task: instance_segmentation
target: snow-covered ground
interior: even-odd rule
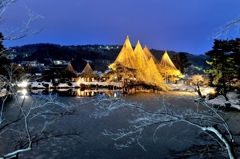
[[[213,99],[208,99],[207,93],[208,94],[212,92],[212,93],[214,92],[214,88],[212,87],[207,87],[201,86],[203,87],[200,87],[202,95],[205,95],[206,97],[206,103],[207,103],[213,106],[215,105],[216,106],[225,107],[226,100],[225,99],[222,95],[220,95]],[[178,91],[186,91],[195,92],[197,94],[195,90],[198,87],[194,86],[190,86],[185,84],[181,82],[177,84],[171,84],[173,83],[168,84],[173,90]],[[226,94],[229,99],[230,104],[231,102],[231,107],[236,109],[240,110],[240,99],[238,99],[238,95],[239,97],[240,95],[235,92],[230,92]]]
[[[240,110],[240,99],[236,98],[240,95],[235,92],[230,92],[228,93],[227,94],[228,99],[229,97],[229,102],[231,105],[231,107],[236,109]],[[220,95],[215,98],[210,100],[206,99],[206,101],[208,104],[215,105],[223,107],[225,107],[226,100],[225,99],[222,95]]]
[[[17,87],[24,88],[30,85],[30,88],[41,89],[47,88],[46,87],[47,84],[49,88],[53,87],[53,86],[52,82],[19,82],[17,85],[19,86]],[[72,85],[71,86],[67,84],[69,83],[61,83],[56,87],[62,88],[66,88],[70,87],[68,88],[75,87],[80,87],[80,85],[79,84],[75,82],[71,82]]]
[[[69,82],[73,85],[69,85],[68,83],[60,83],[56,86],[55,87],[62,88],[79,88],[80,86],[80,84],[91,85],[97,85],[102,86],[113,85],[119,87],[123,86],[121,82],[113,82],[109,83],[105,82],[80,82],[82,83],[74,82]],[[47,84],[49,87],[50,88],[54,87],[53,85],[52,82],[20,82],[16,85],[18,85],[18,87],[23,88],[28,86],[29,84],[30,86],[30,88],[41,89],[47,88],[46,87]]]

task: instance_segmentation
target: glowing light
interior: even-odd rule
[[[81,83],[79,78],[77,81],[78,86],[80,83]]]
[[[215,94],[216,92],[214,88],[204,88],[202,91],[202,93],[206,95],[209,94]]]
[[[212,90],[211,93],[214,94],[216,93],[216,90]]]
[[[27,90],[26,89],[22,89],[21,92],[23,95],[24,97],[27,93]]]
[[[26,81],[22,81],[24,82],[20,83],[19,87],[20,86],[21,87],[25,87],[23,88],[27,87],[27,82]]]

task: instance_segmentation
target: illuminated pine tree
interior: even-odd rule
[[[147,47],[146,44],[143,50],[146,55],[148,58],[148,59],[152,58],[155,64],[156,63],[157,64],[159,62],[150,51]]]
[[[158,71],[157,67],[154,61],[153,57],[149,56],[149,58],[142,48],[140,43],[138,40],[137,46],[136,44],[134,51],[132,48],[129,38],[127,37],[122,49],[121,50],[115,61],[108,67],[112,69],[112,72],[108,73],[109,77],[110,77],[109,81],[113,80],[116,76],[121,77],[123,81],[128,78],[133,78],[140,83],[142,83],[158,87],[164,90],[168,89],[167,88],[166,84],[163,83],[163,79],[161,75]]]
[[[133,52],[135,56],[136,62],[135,60],[136,64],[137,74],[137,78],[140,82],[141,81],[145,82],[146,74],[145,76],[145,71],[148,66],[148,59],[141,46],[140,42],[138,41]]]
[[[72,63],[68,63],[67,67],[62,71],[62,77],[67,78],[77,77],[77,73],[73,68],[71,64]]]
[[[165,52],[161,58],[160,63],[159,61],[158,68],[160,73],[166,80],[167,83],[168,81],[168,79],[172,81],[176,81],[177,80],[181,77],[182,77],[182,76],[181,72],[177,69],[171,60],[166,50]]]
[[[128,36],[127,37],[123,46],[119,54],[114,62],[115,63],[113,63],[108,67],[111,68],[115,66],[111,66],[117,63],[121,63],[120,64],[129,68],[135,68],[135,57],[133,51],[133,49]]]
[[[126,81],[128,79],[132,79],[136,77],[136,71],[137,73],[136,69],[131,68],[124,66],[121,64],[117,62],[118,63],[115,63],[111,65],[112,67],[111,66],[112,71],[111,71],[106,74],[105,75],[109,77],[108,82],[110,82],[116,79],[116,77],[119,81],[120,80],[120,78],[123,83],[123,87],[126,87],[127,86]]]
[[[145,77],[146,83],[151,84],[151,85],[160,87],[163,90],[168,90],[170,89],[164,82],[163,78],[160,73],[157,67],[157,66],[154,61],[153,58],[150,58],[148,61],[148,66],[144,72],[145,73]]]
[[[138,42],[134,50],[135,57],[137,64],[137,75],[136,77],[138,81],[141,81],[149,85],[156,86],[164,90],[167,90],[168,88],[164,82],[163,84],[163,79],[161,75],[158,70],[153,58],[151,56],[149,60],[146,54],[143,50],[139,41]]]
[[[85,66],[80,75],[80,77],[89,78],[96,78],[97,76],[98,75],[94,74],[94,72],[92,68],[89,63],[88,61],[86,65],[87,66]]]

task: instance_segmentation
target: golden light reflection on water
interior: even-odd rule
[[[96,92],[97,91],[90,91],[92,90],[87,91],[85,90],[81,91],[79,88],[77,91],[77,95],[80,96],[89,96],[90,97],[95,96]]]

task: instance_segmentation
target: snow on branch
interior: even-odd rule
[[[27,11],[28,16],[28,20],[23,22],[21,27],[13,28],[7,28],[4,30],[2,30],[2,31],[4,35],[4,40],[18,40],[32,35],[37,34],[43,30],[44,29],[30,29],[32,24],[37,20],[41,18],[44,18],[40,15],[35,13],[25,6],[25,8]]]
[[[240,16],[228,22],[224,25],[221,26],[217,29],[218,31],[212,35],[212,38],[216,39],[217,38],[220,36],[226,36],[231,28],[235,26],[237,27],[235,28],[237,33],[239,32],[240,24]]]
[[[44,17],[40,16],[42,15],[36,14],[26,6],[24,6],[27,12],[28,18],[27,20],[22,22],[22,26],[20,27],[13,27],[9,28],[1,29],[2,34],[4,35],[4,39],[0,39],[1,41],[6,40],[16,40],[36,34],[37,34],[43,30],[41,29],[30,29],[33,23],[37,20]],[[3,15],[11,8],[9,7],[17,1],[15,0],[0,0],[0,24],[4,23],[6,20],[5,16]]]
[[[56,95],[32,95],[30,104],[25,103],[25,96],[23,97],[17,92],[14,97],[15,100],[12,103],[10,108],[14,110],[19,110],[19,114],[16,118],[4,120],[0,125],[0,134],[7,133],[11,132],[15,139],[15,143],[17,140],[19,144],[15,147],[16,150],[5,154],[1,158],[5,158],[16,155],[19,153],[31,150],[32,148],[32,144],[46,138],[54,137],[63,135],[64,133],[60,133],[56,134],[56,133],[50,131],[50,126],[54,124],[59,119],[66,115],[70,115],[74,113],[74,106],[70,104],[65,104],[58,101]],[[65,133],[71,136],[80,134],[76,131],[72,131],[71,133]],[[33,124],[37,120],[39,124]]]
[[[142,133],[150,127],[154,126],[155,128],[153,135],[153,140],[155,141],[156,132],[161,130],[162,127],[169,126],[173,126],[174,123],[184,122],[190,125],[198,128],[212,137],[216,138],[219,143],[222,142],[227,152],[230,159],[235,157],[232,145],[234,141],[228,125],[222,116],[218,112],[218,111],[208,105],[204,101],[200,101],[203,103],[195,103],[192,101],[193,106],[194,104],[204,106],[209,109],[204,110],[194,109],[186,108],[188,109],[173,108],[171,104],[164,97],[160,99],[156,98],[154,99],[158,101],[159,105],[159,109],[156,111],[151,111],[146,109],[142,104],[138,103],[133,103],[129,102],[122,98],[108,98],[100,99],[94,103],[97,107],[96,106],[95,111],[92,115],[96,118],[100,118],[106,116],[108,116],[115,111],[121,108],[126,108],[126,111],[133,111],[132,116],[134,119],[128,120],[129,126],[126,128],[120,128],[116,131],[110,131],[106,129],[101,133],[106,136],[110,136],[115,142],[115,146],[119,149],[123,148],[130,147],[131,144],[136,143],[140,146],[145,150],[146,150],[139,140],[142,138]],[[120,143],[127,139],[124,144]],[[227,135],[224,133],[227,132]]]

